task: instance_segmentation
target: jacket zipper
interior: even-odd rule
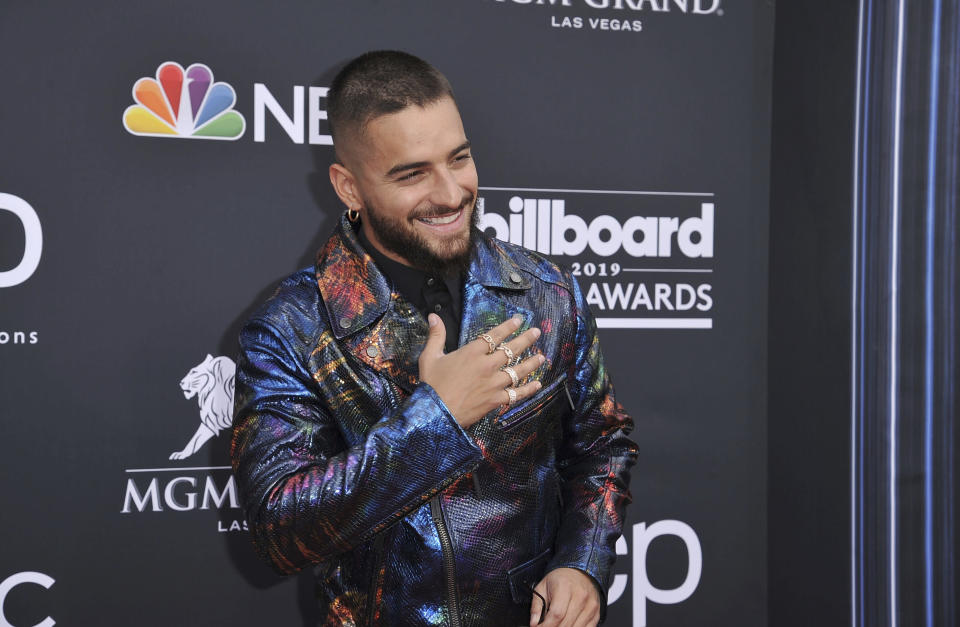
[[[431,499],[430,504],[432,517],[436,527],[441,547],[446,577],[447,600],[450,611],[450,623],[452,627],[460,627],[460,620],[456,578],[455,573],[455,562],[452,543],[444,520],[439,495]]]
[[[374,626],[374,614],[376,610],[376,596],[381,584],[380,578],[381,562],[385,538],[387,531],[381,531],[374,539],[373,571],[371,578],[371,584],[369,588],[369,594],[367,611],[368,623],[370,626]]]

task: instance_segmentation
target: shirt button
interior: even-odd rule
[[[509,275],[509,279],[514,283],[519,283],[521,282],[521,278],[519,274],[515,272],[511,272]]]
[[[436,304],[434,307],[434,311],[438,313],[442,310],[442,306],[440,304]]]
[[[378,350],[376,346],[371,345],[367,347],[366,352],[367,355],[372,358],[376,357],[378,354]]]
[[[341,318],[339,322],[340,326],[345,329],[350,327],[352,324],[352,319],[348,317],[344,317],[346,318]]]
[[[428,279],[427,277],[426,284],[429,286],[433,286],[435,282],[435,280],[433,277],[429,277]]]

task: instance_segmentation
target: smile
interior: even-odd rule
[[[427,217],[417,218],[418,221],[430,226],[442,226],[452,224],[458,221],[464,212],[465,210],[461,209],[453,213],[441,216],[433,217]]]

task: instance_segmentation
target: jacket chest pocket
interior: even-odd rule
[[[501,430],[510,430],[536,416],[545,413],[550,416],[555,416],[559,419],[567,411],[572,411],[572,403],[566,387],[566,374],[564,373],[554,380],[551,384],[540,390],[538,394],[505,414],[497,423]]]

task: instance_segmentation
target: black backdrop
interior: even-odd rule
[[[850,381],[851,205],[856,76],[857,2],[839,2],[821,6],[807,3],[784,3],[777,6],[773,101],[770,251],[769,404],[769,621],[772,626],[850,625]]]
[[[0,359],[4,442],[0,561],[0,620],[19,627],[50,619],[63,624],[308,624],[314,616],[310,575],[280,580],[255,560],[232,497],[225,431],[182,459],[168,459],[187,444],[207,409],[185,395],[192,369],[217,358],[229,367],[240,324],[282,276],[307,264],[342,210],[325,180],[333,150],[324,141],[322,90],[342,62],[369,48],[404,48],[433,62],[452,79],[477,160],[487,221],[510,223],[511,205],[538,208],[520,227],[555,241],[538,209],[543,206],[583,220],[585,249],[555,259],[578,268],[602,325],[602,342],[622,402],[636,418],[640,457],[608,615],[612,625],[767,624],[766,344],[769,118],[773,11],[769,3],[723,1],[431,1],[392,4],[369,0],[349,3],[5,3],[0,10],[0,61],[5,86],[0,108],[0,270],[8,271],[0,291]],[[232,141],[137,136],[121,123],[137,79],[154,75],[163,62],[202,63],[233,89],[246,128]],[[638,227],[668,229],[674,220],[681,233],[651,251],[621,246],[624,232],[639,242]],[[694,234],[683,249],[683,224]]]

